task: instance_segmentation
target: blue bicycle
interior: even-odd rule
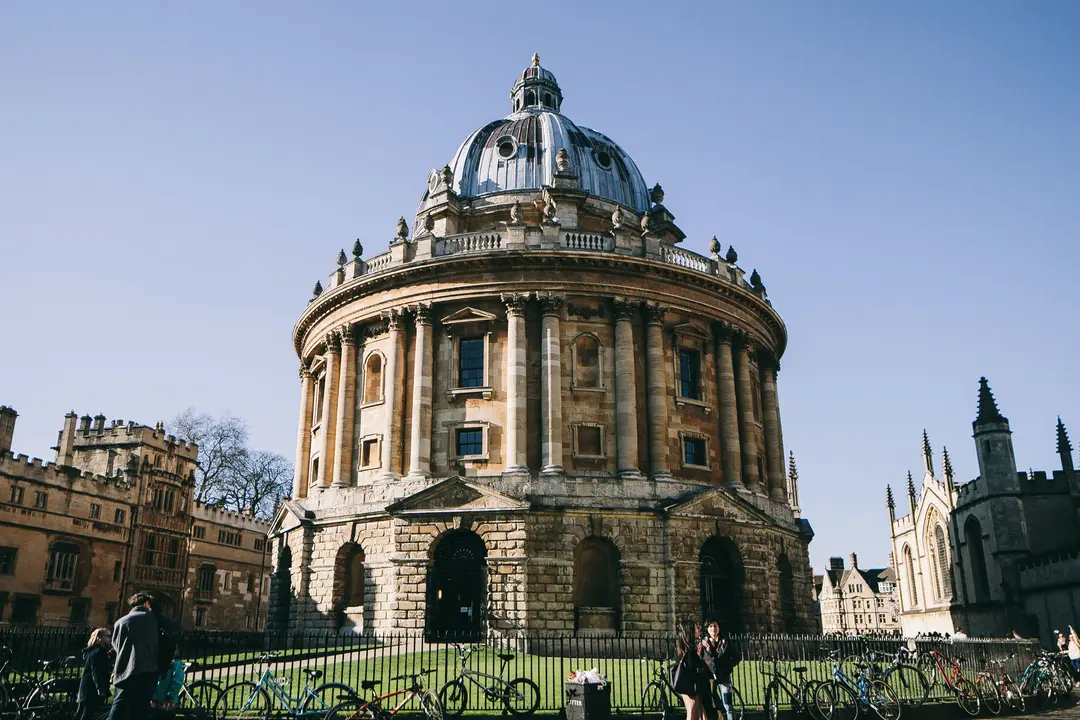
[[[330,715],[332,708],[345,701],[356,700],[357,694],[351,687],[342,683],[326,683],[310,687],[324,675],[322,670],[303,669],[306,679],[303,690],[295,697],[290,694],[287,688],[290,682],[289,676],[275,677],[271,670],[272,661],[279,658],[279,654],[267,652],[260,655],[260,661],[265,667],[257,682],[243,681],[231,684],[221,691],[214,708],[214,717],[218,720],[251,720],[282,716],[290,719],[323,720]],[[283,714],[279,709],[283,705]]]
[[[858,662],[859,671],[855,678],[850,677],[841,670],[839,652],[834,652],[830,654],[833,666],[831,679],[818,685],[814,693],[814,701],[820,715],[827,720],[855,720],[864,711],[871,711],[881,720],[900,720],[901,706],[894,690],[881,680],[871,679],[869,663]]]

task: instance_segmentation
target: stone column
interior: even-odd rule
[[[526,364],[526,336],[525,309],[528,297],[521,294],[503,294],[502,300],[506,306],[508,325],[508,341],[506,383],[506,420],[505,473],[528,473],[527,461]]]
[[[313,388],[313,384],[308,361],[302,359],[299,371],[301,386],[300,411],[298,426],[292,498],[298,499],[307,497],[308,477],[310,461]]]
[[[560,320],[564,297],[549,294],[538,297],[542,313],[541,329],[542,333],[542,472],[562,473],[563,449],[562,429],[563,425],[561,406],[562,394]]]
[[[743,487],[742,476],[741,449],[739,433],[739,421],[732,344],[733,333],[731,326],[718,322],[715,327],[718,368],[718,396],[719,416],[723,454],[723,478],[726,485],[733,488]]]
[[[392,309],[383,314],[388,323],[390,341],[386,358],[384,382],[386,389],[384,393],[384,434],[380,445],[381,455],[381,471],[378,477],[384,480],[391,480],[400,477],[393,466],[393,449],[399,440],[401,427],[400,408],[400,394],[402,389],[398,380],[399,355],[401,350],[403,315],[399,309]]]
[[[615,327],[615,378],[617,469],[620,476],[637,477],[641,475],[638,465],[638,428],[636,406],[637,399],[636,390],[635,357],[633,338],[633,322],[638,305],[625,299],[616,299],[614,303]]]
[[[755,434],[756,421],[754,417],[750,364],[750,355],[749,340],[743,336],[739,336],[736,352],[736,388],[739,422],[740,443],[742,451],[742,475],[744,485],[753,492],[763,492],[757,463],[758,451]]]
[[[780,439],[779,412],[777,401],[776,376],[779,366],[778,359],[769,351],[760,351],[759,360],[762,370],[762,405],[765,440],[765,448],[768,492],[771,499],[786,502],[787,498],[784,461]]]
[[[664,309],[658,305],[646,305],[646,347],[648,416],[650,473],[651,477],[670,476],[668,438],[668,391],[663,343],[664,321]]]
[[[338,366],[340,358],[340,337],[335,330],[326,334],[326,347],[324,371],[325,377],[321,424],[322,434],[321,441],[319,487],[324,488],[329,487],[334,473],[335,442],[336,432],[338,388],[339,381]]]
[[[355,384],[356,346],[352,330],[347,324],[336,330],[341,344],[341,352],[336,411],[335,446],[335,456],[332,487],[344,487],[350,485],[353,451],[353,422],[355,402]]]
[[[410,478],[419,479],[430,477],[431,434],[432,412],[432,379],[433,353],[431,314],[431,305],[421,304],[415,307],[415,324],[414,369],[413,373],[410,454]]]

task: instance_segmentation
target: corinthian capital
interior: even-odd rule
[[[765,369],[775,373],[779,371],[779,361],[773,350],[762,348],[757,351],[758,363]]]
[[[663,325],[666,311],[666,309],[657,303],[644,303],[642,307],[644,312],[647,324],[656,324]]]
[[[543,315],[560,315],[565,301],[565,297],[551,293],[543,294],[537,293],[537,299],[540,305],[541,309]]]
[[[386,322],[389,330],[392,331],[400,330],[402,328],[404,321],[404,314],[401,309],[397,308],[383,311],[381,315]]]
[[[715,321],[712,326],[714,335],[719,343],[731,345],[735,336],[735,329],[731,324],[721,321]]]
[[[506,307],[507,316],[523,316],[529,299],[527,294],[515,293],[503,293],[500,298]]]
[[[413,307],[413,311],[416,325],[431,325],[432,311],[430,303],[420,303]]]
[[[623,320],[633,320],[639,308],[640,304],[627,298],[613,298],[613,310],[616,321]]]
[[[338,336],[341,347],[344,348],[355,343],[355,334],[353,326],[347,323],[334,330]]]
[[[328,331],[325,337],[326,351],[330,353],[340,353],[341,347],[341,338],[337,329]]]
[[[302,381],[311,377],[310,366],[310,361],[302,359],[300,363],[299,370],[299,376]]]

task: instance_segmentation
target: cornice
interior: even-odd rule
[[[551,271],[562,269],[582,271],[599,270],[613,271],[630,278],[653,282],[666,281],[675,289],[688,286],[707,291],[722,301],[757,318],[777,339],[776,355],[781,356],[786,348],[787,336],[786,328],[777,311],[750,291],[737,287],[729,281],[678,266],[638,257],[607,253],[578,253],[532,249],[443,257],[407,263],[393,269],[361,277],[324,292],[305,309],[294,326],[293,335],[294,350],[302,358],[304,341],[309,331],[323,318],[337,310],[376,292],[426,286],[436,280],[440,282],[495,271],[530,271],[535,280],[506,281],[505,286],[549,290],[574,294],[606,295],[595,288],[570,289],[575,283],[569,282],[565,291],[560,281],[551,281]],[[645,300],[655,298],[656,291],[640,290],[635,296]],[[681,305],[672,298],[666,298],[663,303],[672,310],[679,310]],[[733,320],[731,315],[713,312],[717,319]],[[622,289],[605,294],[626,295],[629,291]],[[686,304],[685,308],[697,312],[703,311]]]

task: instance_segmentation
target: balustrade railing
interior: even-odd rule
[[[610,249],[607,236],[595,233],[567,232],[562,237],[562,246],[567,249],[575,250],[598,251],[605,251]]]
[[[661,258],[664,262],[705,273],[711,273],[710,260],[695,253],[674,247],[661,246]]]
[[[474,233],[465,235],[451,236],[439,239],[436,244],[435,255],[440,256],[463,253],[482,252],[498,250],[502,249],[502,236],[497,233]]]

